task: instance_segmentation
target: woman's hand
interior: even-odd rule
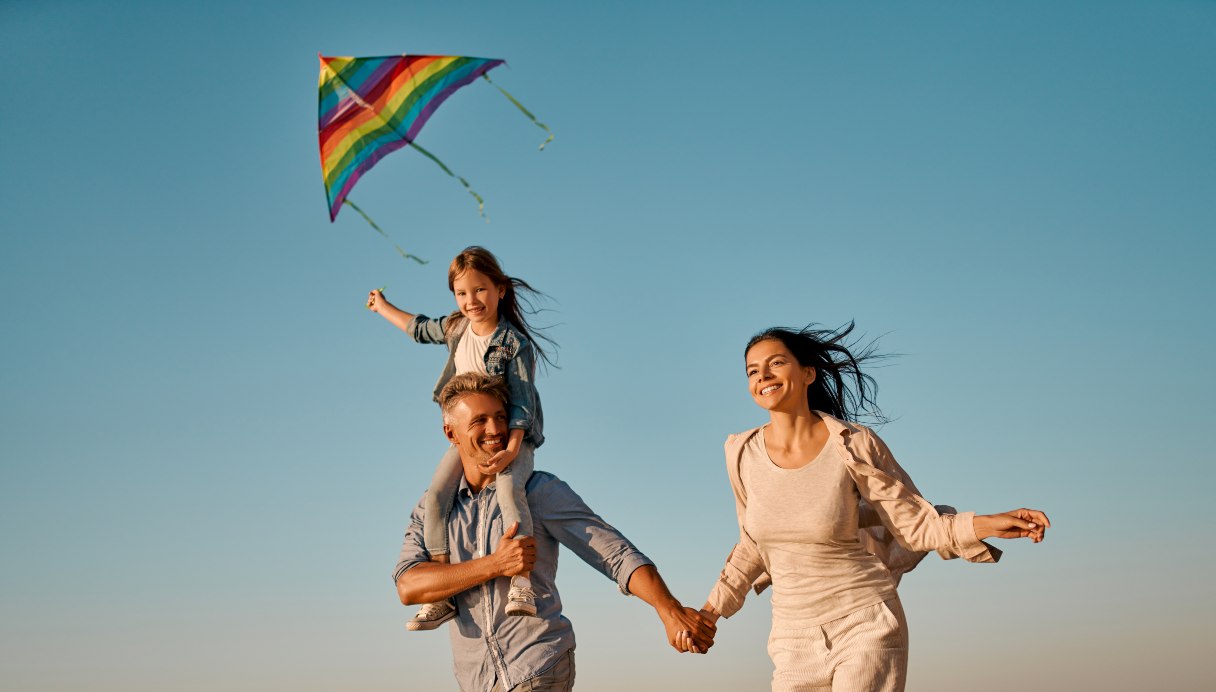
[[[681,652],[706,653],[709,647],[702,647],[697,645],[691,632],[687,630],[681,630],[672,646]],[[721,616],[710,604],[706,604],[698,613],[701,620],[711,633],[716,635],[716,623]]]
[[[706,653],[713,645],[713,639],[716,633],[716,626],[700,612],[691,608],[681,607],[662,617],[670,645],[682,653],[688,652],[702,654]]]
[[[973,518],[976,537],[980,540],[991,537],[1011,539],[1016,538],[1031,538],[1034,543],[1039,543],[1044,539],[1046,529],[1051,526],[1047,517],[1042,511],[1023,508],[999,514],[985,515],[977,515]]]

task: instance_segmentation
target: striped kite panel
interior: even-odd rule
[[[360,177],[386,155],[411,143],[436,109],[457,90],[501,64],[503,60],[448,56],[417,56],[405,55],[373,58],[321,57],[318,131],[322,170],[328,199],[331,221],[335,219],[344,200]]]

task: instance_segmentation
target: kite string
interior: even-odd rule
[[[539,146],[539,150],[543,151],[546,145],[554,139],[554,135],[548,126],[541,122],[525,107],[514,97],[504,89],[491,81],[487,73],[483,73],[482,77],[499,91],[527,117],[536,125],[549,134],[548,138]]]
[[[391,243],[400,255],[405,259],[411,259],[420,264],[426,265],[428,261],[407,252],[394,242],[390,236],[381,228],[360,208],[348,198],[344,198],[342,203],[349,206],[360,215],[374,230]]]
[[[484,211],[484,199],[474,190],[466,179],[456,174],[438,158],[414,141],[409,141],[410,146],[434,162],[446,173],[450,176],[458,180],[477,201],[479,214],[488,221]]]
[[[385,119],[382,113],[378,111],[358,94],[329,64],[321,61],[337,88],[345,93],[361,108],[369,111],[372,117],[380,121],[382,125],[389,128],[409,144],[434,162],[446,173],[459,181],[476,200],[478,204],[479,215],[486,219],[484,211],[484,200],[471,186],[465,178],[457,175],[441,161],[428,151],[418,145],[403,132],[398,129],[397,125]],[[387,238],[388,236],[364,213],[352,204],[352,208],[356,209],[375,229]],[[412,73],[409,78],[411,84],[416,84],[417,75]],[[399,248],[397,250],[404,256],[409,255]],[[411,255],[413,259],[419,259]]]
[[[465,178],[454,173],[450,168],[434,155],[414,141],[407,140],[410,145],[431,160],[450,176],[458,180],[478,203],[478,213],[488,222],[484,209],[484,200],[471,186]],[[490,79],[487,72],[481,76],[499,91],[527,117],[536,125],[548,134],[547,139],[538,147],[542,152],[546,145],[554,139],[554,134],[548,126],[540,121],[517,99]],[[361,108],[373,110],[371,106],[334,71],[332,67],[323,62],[324,67],[339,87]],[[348,204],[358,213],[379,233],[392,243],[391,239],[364,211],[344,197],[343,204]],[[403,258],[412,259],[424,265],[427,261],[406,252],[394,243],[394,247]]]

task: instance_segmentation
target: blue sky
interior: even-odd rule
[[[100,3],[15,1],[0,5],[0,55],[3,59],[0,275],[6,327],[0,350],[0,521],[7,566],[0,574],[0,682],[10,689],[453,689],[446,635],[407,635],[389,578],[404,524],[444,446],[430,392],[444,353],[414,344],[360,306],[367,290],[380,286],[401,307],[436,315],[452,309],[445,264],[464,245],[486,244],[512,273],[549,293],[561,367],[541,379],[548,441],[536,456],[654,558],[679,598],[702,603],[737,530],[720,454],[724,436],[764,421],[746,393],[740,351],[748,336],[766,325],[855,322],[897,358],[874,372],[890,422],[881,434],[930,499],[990,513],[1025,505],[1046,509],[1057,527],[1042,546],[1012,544],[998,567],[927,561],[901,587],[912,630],[911,689],[1077,689],[1141,690],[1169,669],[1171,689],[1208,689],[1216,682],[1202,655],[1216,607],[1208,582],[1216,563],[1203,544],[1214,458],[1205,432],[1213,403],[1213,221],[1216,217],[1216,6],[1209,2],[647,3]],[[405,247],[432,263],[406,264],[350,210],[329,224],[316,149],[316,55],[459,54],[508,59],[493,76],[554,129],[557,140],[538,154],[543,135],[488,85],[474,84],[449,99],[418,138],[486,197],[488,224],[462,188],[413,151],[395,153],[362,179],[351,196]],[[667,651],[653,612],[568,555],[558,581],[578,635],[579,689],[764,689],[767,597],[722,624],[718,646],[705,658]]]

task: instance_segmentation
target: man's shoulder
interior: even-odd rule
[[[546,471],[536,470],[532,474],[525,486],[526,492],[530,495],[536,492],[543,492],[557,486],[569,488],[567,484],[552,473]]]
[[[539,511],[561,507],[568,507],[572,501],[582,503],[581,499],[575,490],[567,483],[550,472],[537,470],[533,472],[525,486],[527,500],[534,515]]]

